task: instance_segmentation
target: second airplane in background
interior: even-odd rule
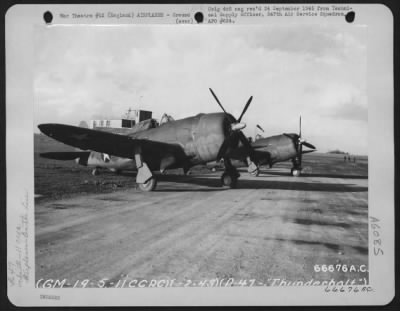
[[[250,173],[256,177],[259,173],[259,166],[264,165],[269,165],[271,168],[275,163],[291,160],[293,164],[291,171],[291,176],[300,176],[302,168],[302,158],[303,154],[316,151],[315,146],[308,142],[302,139],[301,132],[301,118],[300,116],[299,127],[299,134],[291,133],[286,133],[264,138],[262,137],[257,139],[251,143],[254,161],[258,164],[258,169],[253,171]],[[232,153],[231,157],[234,159],[240,160],[246,163],[246,155],[245,150],[240,147]],[[307,150],[303,150],[303,146],[310,148]],[[261,126],[257,125],[258,128],[264,132]]]

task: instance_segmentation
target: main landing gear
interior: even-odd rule
[[[227,186],[231,188],[236,188],[237,184],[237,181],[240,176],[240,175],[237,170],[231,163],[229,159],[224,159],[225,169],[225,170],[221,177],[221,182],[222,186]]]
[[[152,191],[156,188],[157,183],[156,179],[153,175],[146,162],[143,162],[140,148],[136,148],[135,151],[135,159],[136,165],[138,172],[136,177],[136,181],[140,190],[145,191],[147,192]]]
[[[157,182],[156,178],[153,175],[147,182],[143,183],[138,183],[138,185],[139,189],[146,192],[151,191],[152,191],[156,188]]]
[[[301,170],[302,170],[301,166],[300,162],[301,163],[299,159],[295,158],[292,160],[293,166],[291,169],[291,175],[295,177],[299,177],[301,174]]]
[[[250,175],[254,177],[258,177],[260,172],[259,166],[258,168],[257,166],[256,169],[252,170],[249,169],[248,172],[249,170]]]
[[[257,165],[252,161],[251,161],[250,157],[247,158],[248,172],[251,176],[256,177],[259,175],[260,171],[258,165]]]
[[[254,177],[258,177],[260,172],[259,173],[259,169],[257,169],[257,170],[250,173],[250,175]]]
[[[301,168],[299,168],[293,167],[291,170],[291,175],[295,177],[299,177],[301,174]]]

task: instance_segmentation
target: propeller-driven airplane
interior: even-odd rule
[[[98,172],[98,168],[103,168],[108,169],[113,172],[117,173],[117,174],[124,170],[132,170],[136,169],[135,163],[134,159],[124,158],[111,155],[104,153],[97,152],[93,151],[76,151],[74,152],[51,152],[41,153],[40,156],[44,158],[52,159],[57,160],[75,160],[77,164],[83,165],[84,166],[93,167],[92,174],[96,176]]]
[[[302,139],[301,132],[301,118],[300,116],[299,125],[299,134],[291,133],[286,133],[269,137],[256,139],[255,141],[251,143],[254,161],[259,165],[263,165],[267,164],[271,167],[276,163],[291,160],[293,164],[291,171],[291,176],[300,176],[302,168],[302,155],[306,153],[314,152],[316,149],[314,145]],[[239,149],[230,156],[234,159],[241,159],[240,152],[240,146]],[[251,171],[252,175],[256,176],[260,173],[258,167],[257,170]],[[264,132],[261,126],[257,124],[257,128]],[[303,146],[309,148],[309,150],[303,150]]]
[[[211,93],[223,111],[222,113],[216,113],[200,114],[179,120],[167,122],[157,127],[133,133],[119,133],[96,130],[61,124],[42,124],[38,126],[41,132],[56,140],[85,151],[65,153],[46,153],[41,155],[48,158],[69,160],[77,159],[78,163],[85,165],[99,161],[110,164],[110,168],[118,170],[116,163],[120,163],[122,168],[131,165],[137,170],[136,181],[142,191],[153,191],[156,187],[157,181],[153,172],[159,170],[162,174],[166,169],[183,168],[185,173],[193,166],[217,160],[224,160],[225,170],[221,177],[221,184],[234,188],[240,175],[231,162],[231,153],[238,148],[240,148],[242,158],[246,159],[248,166],[248,171],[252,172],[258,169],[255,160],[255,153],[250,143],[241,130],[247,125],[241,122],[243,116],[247,110],[252,100],[252,95],[248,100],[240,116],[237,120],[225,110],[214,92],[210,89]]]

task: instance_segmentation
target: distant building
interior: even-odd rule
[[[133,110],[129,109],[125,116],[121,119],[105,119],[89,120],[89,128],[105,127],[114,128],[132,128],[137,124],[142,121],[147,120],[152,118],[152,111],[137,110]]]

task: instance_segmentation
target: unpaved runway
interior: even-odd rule
[[[282,281],[339,280],[354,280],[362,284],[369,275],[363,270],[368,264],[368,202],[368,181],[367,177],[343,178],[328,176],[291,177],[281,168],[275,168],[256,178],[243,173],[236,189],[224,189],[218,186],[221,172],[190,176],[166,176],[160,181],[156,192],[146,193],[133,189],[104,194],[94,194],[53,201],[46,201],[36,204],[35,220],[36,236],[36,276],[39,286],[46,280],[59,280],[65,286],[82,286],[82,280],[86,280],[85,286],[126,287],[131,280],[174,280],[174,286],[198,286],[215,279],[232,279],[236,282],[252,282],[256,285],[277,285]],[[335,265],[333,272],[318,271],[322,265]],[[342,266],[354,266],[355,270],[343,272]]]

